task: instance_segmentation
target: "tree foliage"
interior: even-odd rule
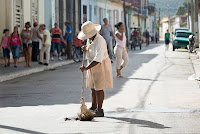
[[[180,6],[179,6],[176,12],[176,15],[184,15],[188,12],[188,8],[189,10],[190,12],[191,6],[190,2],[189,4],[186,2],[185,2]],[[190,7],[188,7],[188,6],[189,6]]]

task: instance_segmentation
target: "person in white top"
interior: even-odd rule
[[[39,64],[43,65],[41,64],[43,64],[44,54],[45,52],[46,56],[46,63],[45,61],[44,65],[48,66],[50,57],[50,53],[51,43],[51,37],[50,32],[46,29],[46,25],[44,24],[41,25],[43,31],[42,46],[40,52],[40,60]]]
[[[78,34],[78,38],[82,40],[88,39],[87,41],[87,45],[83,47],[83,51],[86,51],[86,55],[88,62],[88,66],[86,67],[81,67],[79,68],[83,71],[87,71],[87,82],[86,86],[87,88],[91,88],[92,94],[92,107],[89,109],[95,112],[95,117],[103,117],[104,113],[102,107],[104,99],[104,89],[111,89],[113,88],[113,84],[112,71],[111,61],[108,55],[107,46],[105,39],[97,32],[101,29],[101,26],[97,24],[93,24],[92,22],[88,21],[83,24],[81,28],[81,32]]]
[[[39,44],[39,49],[40,51],[42,46],[42,42],[43,34],[42,25],[41,24],[38,30]]]
[[[116,65],[117,73],[117,77],[120,78],[122,77],[121,72],[122,68],[124,68],[127,64],[129,59],[128,58],[128,50],[126,46],[126,37],[124,31],[124,26],[122,22],[120,22],[114,26],[118,29],[115,34],[116,45],[114,49],[114,53],[116,57],[117,64]],[[122,61],[123,59],[123,63]]]

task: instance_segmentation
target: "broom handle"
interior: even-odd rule
[[[84,70],[82,73],[82,101],[84,101]],[[84,67],[85,53],[83,50],[83,57],[82,66]]]

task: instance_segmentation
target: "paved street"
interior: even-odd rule
[[[76,116],[79,111],[80,106],[81,88],[81,73],[78,69],[81,64],[76,63],[57,68],[58,69],[43,72],[0,83],[0,134],[36,133],[37,134],[49,133],[58,134],[64,133],[85,134],[95,133],[110,134],[200,134],[200,89],[197,81],[188,81],[187,78],[195,73],[191,60],[189,58],[189,53],[182,50],[164,52],[164,43],[159,44],[151,44],[148,48],[143,46],[143,49],[134,51],[129,50],[129,65],[122,71],[123,79],[116,78],[115,63],[113,65],[113,70],[114,88],[105,90],[105,98],[104,107],[105,117],[101,118],[96,118],[90,122],[84,122],[72,120],[70,121],[64,121],[65,116],[71,118]],[[91,107],[90,98],[90,89],[85,89],[85,97],[88,107]]]

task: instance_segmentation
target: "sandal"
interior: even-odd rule
[[[124,77],[120,74],[116,76],[118,77],[116,78],[122,78]]]

